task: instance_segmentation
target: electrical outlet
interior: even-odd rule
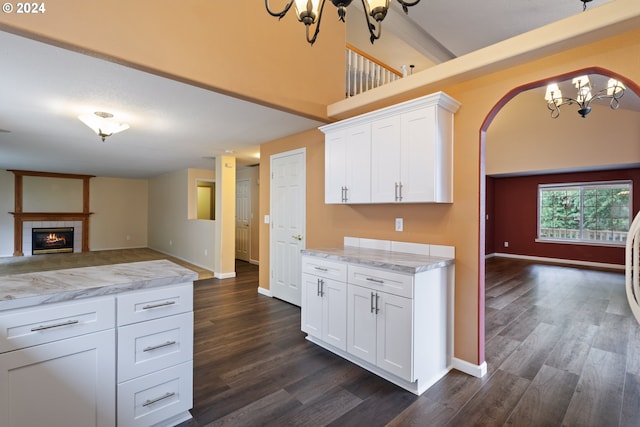
[[[173,243],[172,240],[169,240],[169,244],[171,247]]]
[[[204,255],[207,256],[208,256],[208,250],[206,249],[204,249]]]
[[[395,231],[402,232],[403,230],[403,218],[396,218],[395,221]]]
[[[509,242],[507,241],[504,242],[504,247],[509,247]]]

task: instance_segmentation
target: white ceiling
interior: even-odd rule
[[[209,91],[0,31],[0,62],[3,66],[0,84],[0,169],[17,169],[87,174],[116,177],[144,178],[186,168],[213,168],[213,158],[228,150],[234,150],[240,164],[258,164],[259,145],[264,142],[319,126],[318,122]],[[582,13],[582,2],[578,0],[488,0],[481,2],[469,0],[424,0],[409,10],[409,15],[394,7],[383,23],[383,36],[376,43],[373,55],[398,68],[403,64],[416,64],[416,71],[455,56],[461,55],[576,13]],[[78,119],[77,115],[107,110],[132,128],[108,138],[105,143]],[[360,2],[354,0],[347,17],[348,27],[365,26],[364,18],[354,6]],[[353,30],[347,29],[351,44],[360,45]],[[608,0],[594,0],[587,5],[590,10]],[[330,3],[325,13],[335,13]],[[300,38],[305,36],[301,23]],[[414,47],[402,41],[407,39]]]

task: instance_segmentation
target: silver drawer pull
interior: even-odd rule
[[[372,282],[380,284],[384,284],[384,280],[372,278],[371,277],[367,277],[366,280]]]
[[[55,328],[67,326],[68,326],[80,323],[79,322],[78,320],[70,320],[68,321],[56,324],[48,325],[42,325],[38,327],[35,327],[30,330],[33,332],[40,331]]]
[[[163,307],[176,304],[176,302],[174,301],[167,301],[162,303],[149,305],[143,306],[142,309],[145,310]]]
[[[169,346],[177,344],[176,343],[176,341],[167,341],[165,343],[153,346],[147,347],[143,349],[143,352],[146,352],[151,351]]]
[[[141,405],[144,407],[149,406],[165,399],[175,396],[177,394],[174,392],[167,392],[166,394],[160,397],[154,399],[148,400],[144,403]]]
[[[313,267],[317,270],[325,272],[328,272],[328,268],[321,267],[315,266],[317,267]]]

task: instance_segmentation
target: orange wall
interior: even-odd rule
[[[304,40],[304,27],[291,15],[279,22],[266,14],[262,0],[246,0],[230,2],[159,2],[154,0],[94,2],[83,0],[60,0],[48,3],[45,15],[0,14],[0,28],[55,42],[64,46],[93,52],[155,73],[321,119],[327,116],[325,106],[341,99],[344,82],[344,28],[334,19],[323,20],[323,32],[315,46],[309,47]],[[640,30],[631,33],[517,65],[526,55],[510,58],[508,62],[495,62],[491,55],[500,56],[510,43],[470,55],[477,61],[487,65],[478,67],[475,72],[447,80],[443,70],[450,70],[462,62],[417,73],[435,77],[422,79],[417,75],[402,80],[388,89],[410,86],[412,80],[427,83],[399,94],[390,94],[378,103],[380,107],[443,89],[463,104],[455,117],[454,204],[448,205],[326,206],[322,201],[324,174],[323,138],[319,131],[313,130],[265,144],[262,148],[261,181],[269,183],[269,154],[307,146],[307,220],[312,226],[307,237],[307,247],[340,244],[343,235],[453,245],[456,251],[455,356],[472,363],[480,363],[485,359],[481,349],[479,301],[482,247],[480,221],[483,204],[479,191],[481,187],[479,134],[486,116],[502,97],[515,87],[581,68],[600,65],[640,83]],[[269,228],[261,224],[260,286],[269,288]],[[269,212],[269,185],[260,185],[261,216]],[[405,232],[393,232],[393,217],[405,218]],[[621,6],[638,7],[634,0],[618,0]],[[617,8],[601,6],[600,11],[611,11]],[[511,64],[500,72],[498,64]],[[530,44],[541,42],[529,36]],[[572,43],[583,38],[573,37]]]
[[[450,86],[440,88],[463,104],[455,115],[454,146],[454,203],[449,205],[379,205],[347,206],[323,205],[324,173],[323,135],[318,131],[310,131],[271,142],[261,147],[261,177],[264,183],[269,182],[269,155],[276,153],[307,146],[307,214],[308,232],[306,244],[308,248],[340,245],[344,235],[382,239],[452,245],[456,247],[455,356],[471,363],[481,363],[484,359],[479,341],[481,324],[479,318],[480,263],[484,242],[480,243],[480,208],[484,204],[480,196],[480,130],[486,117],[503,96],[513,89],[525,84],[590,66],[600,66],[621,74],[640,83],[640,57],[628,53],[640,51],[640,30],[630,33]],[[260,287],[269,288],[269,228],[262,223],[261,242]],[[269,188],[265,184],[261,188],[261,216],[269,213]],[[399,233],[393,230],[394,217],[403,217],[405,232]],[[415,96],[425,95],[433,90],[427,92],[411,94]]]
[[[221,1],[196,1],[118,0],[102,1],[80,0],[58,0],[46,3],[45,14],[0,14],[0,29],[24,35],[102,57],[200,86],[320,119],[326,118],[326,105],[342,98],[344,94],[345,30],[343,23],[329,17],[322,22],[322,33],[313,47],[309,47],[305,39],[304,25],[298,22],[292,9],[281,21],[267,14],[263,0]],[[278,6],[285,2],[273,1]]]

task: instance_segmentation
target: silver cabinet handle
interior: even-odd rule
[[[317,281],[317,296],[321,296],[320,285],[320,280],[322,280],[318,278]]]
[[[348,202],[348,187],[345,186],[344,189],[344,198],[343,202]]]
[[[400,181],[399,186],[399,194],[398,201],[402,202],[403,197],[402,193],[403,185]]]
[[[167,392],[167,393],[160,397],[154,399],[148,400],[144,403],[141,405],[144,407],[148,406],[168,398],[175,396],[177,394],[174,392]]]
[[[320,289],[320,296],[323,297],[324,297],[324,281],[323,279],[319,279]]]
[[[398,184],[399,183],[395,182],[395,186],[394,197],[395,201],[398,201]]]
[[[317,270],[325,272],[328,272],[328,268],[316,266],[315,265],[314,269]]]
[[[49,325],[42,325],[31,329],[32,332],[40,331],[55,328],[73,325],[79,323],[79,321],[77,320],[70,320],[65,322]]]
[[[166,301],[166,302],[155,304],[147,305],[142,307],[143,310],[153,309],[167,306],[176,304],[176,301]]]
[[[380,310],[379,307],[379,296],[377,292],[375,295],[375,313],[378,314]]]
[[[167,341],[165,343],[153,346],[150,346],[143,349],[143,352],[146,352],[155,350],[169,346],[174,345],[178,342],[174,341]]]
[[[375,295],[372,291],[371,293],[371,297],[370,302],[371,313],[374,313],[374,299]]]
[[[380,284],[384,284],[384,280],[372,278],[371,277],[367,277],[366,280],[372,282]]]

